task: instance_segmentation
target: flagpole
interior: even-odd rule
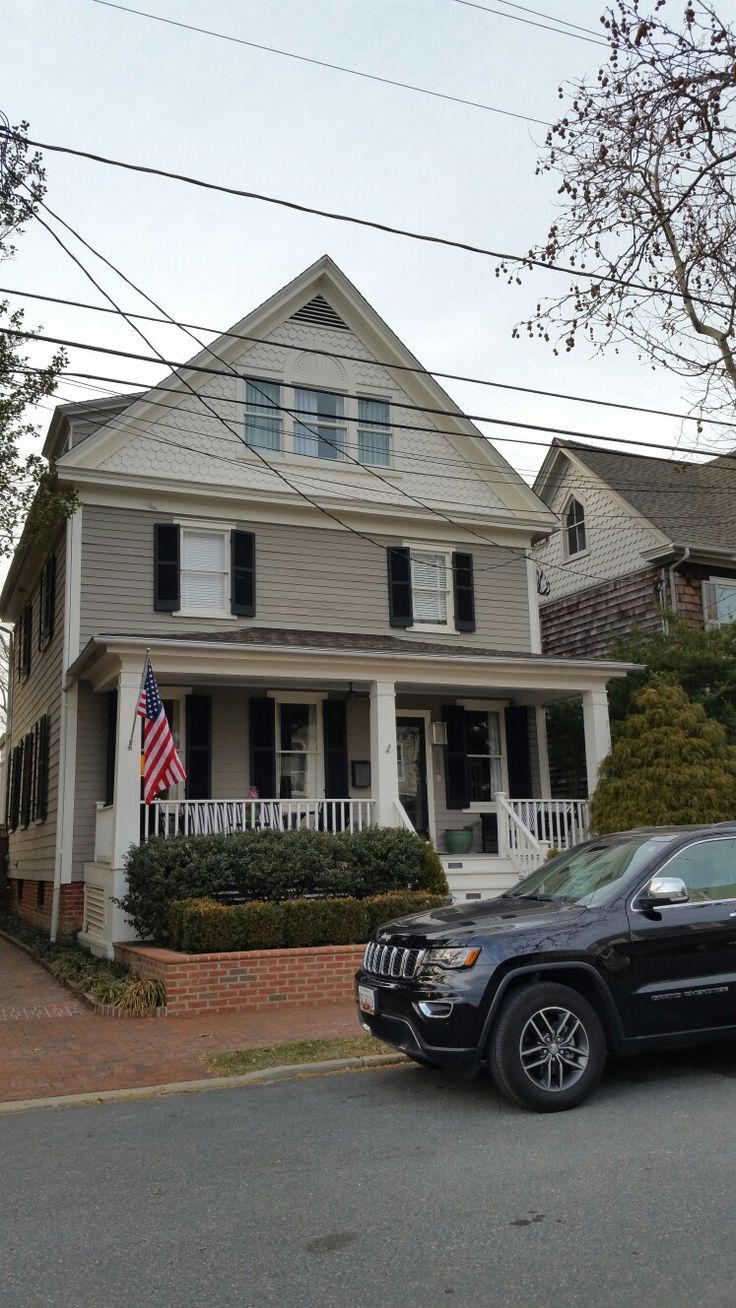
[[[133,742],[138,716],[138,705],[140,701],[140,696],[144,686],[150,655],[150,647],[146,647],[146,654],[139,690],[139,694],[136,703],[128,746],[128,750],[131,751],[133,746]]]

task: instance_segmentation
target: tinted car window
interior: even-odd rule
[[[736,839],[729,838],[698,842],[677,853],[661,872],[662,875],[679,877],[685,882],[691,901],[729,899],[736,898]]]
[[[607,903],[631,878],[635,872],[676,837],[677,833],[668,833],[653,837],[634,836],[590,843],[558,855],[506,893],[507,897],[549,899],[575,903],[589,907]]]

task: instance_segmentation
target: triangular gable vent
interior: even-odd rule
[[[297,310],[291,317],[291,321],[303,322],[318,326],[334,328],[340,330],[349,330],[347,326],[337,313],[322,295],[318,295]]]

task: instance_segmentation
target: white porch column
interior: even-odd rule
[[[393,682],[377,681],[370,684],[370,726],[372,794],[377,825],[396,826],[398,821],[396,805],[399,797],[397,751],[396,746],[396,719],[395,686]]]
[[[548,741],[545,708],[544,704],[537,704],[535,708],[535,714],[540,781],[541,798],[548,800],[551,796],[551,785],[549,763]]]
[[[130,845],[140,841],[140,772],[141,720],[134,717],[140,691],[142,667],[137,664],[133,666],[124,664],[118,678],[118,687],[114,784],[114,817],[112,865],[116,868],[122,867],[125,855]],[[135,723],[132,749],[128,748],[132,727]]]
[[[610,751],[611,741],[607,694],[605,689],[584,691],[582,697],[588,792],[591,796],[597,784],[600,764]]]

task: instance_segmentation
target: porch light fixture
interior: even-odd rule
[[[447,745],[447,727],[445,722],[441,721],[434,721],[431,725],[431,736],[433,745]]]

